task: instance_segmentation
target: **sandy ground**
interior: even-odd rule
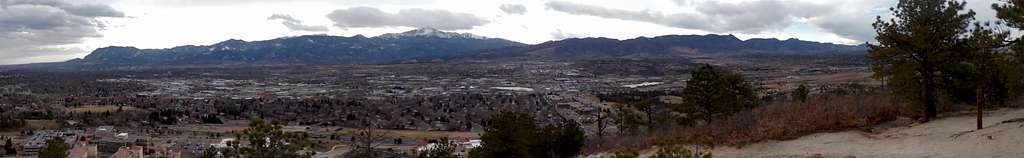
[[[896,127],[885,129],[871,133],[860,131],[851,131],[832,133],[821,133],[809,135],[793,140],[764,142],[746,146],[740,149],[730,147],[718,148],[713,152],[715,157],[738,158],[758,157],[769,158],[810,157],[815,155],[827,157],[887,158],[891,157],[900,158],[922,157],[937,158],[964,158],[968,157],[977,158],[1017,158],[1024,157],[1024,122],[1003,122],[1013,119],[1024,118],[1024,109],[1001,109],[987,112],[982,130],[975,130],[976,116],[972,115],[964,115],[944,118],[927,123]]]

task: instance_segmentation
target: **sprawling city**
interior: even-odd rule
[[[749,0],[740,2],[649,0],[626,3],[551,0],[517,2],[412,0],[331,2],[327,1],[116,1],[104,2],[0,0],[0,61],[0,157],[82,158],[301,157],[330,158],[576,157],[613,158],[649,157],[660,158],[723,157],[807,158],[830,157],[1014,157],[1024,153],[1016,148],[1024,147],[1024,101],[1024,65],[1019,31],[1024,29],[1024,1],[895,0],[880,2]],[[189,24],[166,23],[188,17],[199,23],[218,25],[195,28]],[[578,26],[594,20],[607,23],[601,26]],[[564,26],[547,20],[563,20]],[[685,11],[661,12],[667,8]],[[487,7],[489,11],[466,9]],[[608,31],[586,31],[590,27]]]

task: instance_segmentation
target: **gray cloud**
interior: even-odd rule
[[[85,38],[102,37],[99,31],[105,28],[104,24],[99,18],[115,18],[124,17],[123,13],[106,5],[96,4],[78,4],[64,1],[50,0],[5,0],[0,2],[0,57],[10,61],[14,58],[27,58],[43,56],[65,55],[69,53],[82,53],[81,50],[70,49],[62,46],[72,44],[81,43]]]
[[[275,14],[268,17],[268,20],[281,20],[283,25],[290,29],[290,30],[301,31],[319,32],[328,31],[328,29],[326,26],[306,25],[303,24],[302,21],[294,18],[289,15],[283,14]]]
[[[692,0],[671,0],[674,2],[679,5],[691,5],[695,2]]]
[[[499,6],[499,7],[502,11],[508,14],[524,14],[528,12],[527,8],[525,6],[518,4],[503,4]]]
[[[892,18],[891,13],[888,8],[897,6],[897,1],[890,0],[886,1],[844,1],[831,5],[836,6],[844,6],[841,8],[832,8],[838,10],[827,14],[822,14],[808,21],[824,31],[833,33],[841,37],[858,41],[859,42],[873,42],[876,35],[875,31],[871,25],[876,19],[874,18],[880,15],[884,21]],[[972,0],[967,3],[966,9],[970,9],[976,12],[976,20],[980,22],[991,22],[997,20],[995,16],[995,11],[990,8],[991,4],[996,3],[1002,3],[997,0]]]
[[[367,27],[389,27],[402,26],[422,28],[426,27],[430,27],[443,30],[450,30],[471,29],[476,26],[480,26],[491,22],[475,15],[464,13],[454,13],[444,10],[407,9],[403,9],[394,14],[384,12],[376,8],[368,7],[353,7],[355,8],[342,9],[336,10],[326,16],[335,22],[335,26],[342,28]]]
[[[700,3],[696,13],[686,13],[668,14],[651,11],[634,11],[608,8],[600,6],[582,4],[560,1],[553,1],[546,3],[548,9],[572,14],[594,16],[615,19],[648,22],[667,26],[690,29],[704,30],[714,32],[725,32],[756,33],[786,29],[796,18],[812,18],[819,14],[826,13],[832,10],[829,6],[798,2],[782,2],[778,0],[764,0],[735,3],[722,3],[717,1],[701,2],[696,2],[684,0],[675,0],[676,3],[683,4]]]
[[[130,0],[133,1],[141,1],[146,3],[155,4],[163,6],[228,6],[241,4],[268,3],[284,3],[307,2],[313,2],[337,5],[396,5],[411,6],[429,4],[433,3],[433,0],[321,0],[317,1],[311,0]]]
[[[841,14],[835,14],[813,19],[810,22],[825,31],[830,32],[844,38],[850,39],[862,42],[865,41],[873,41],[876,34],[874,30],[870,24],[875,21],[874,16],[858,14],[852,14],[845,13]]]

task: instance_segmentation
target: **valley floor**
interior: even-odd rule
[[[928,157],[932,158],[959,157],[982,157],[989,158],[1012,157],[1024,157],[1024,121],[1019,118],[1024,118],[1024,109],[1000,109],[986,112],[984,128],[980,130],[975,130],[976,116],[972,114],[967,114],[943,118],[922,124],[914,124],[897,127],[888,128],[869,133],[860,130],[831,133],[818,133],[792,140],[764,142],[745,146],[743,148],[721,147],[713,151],[714,157],[737,158],[750,158],[754,157],[771,158],[810,157],[855,157],[860,158],[887,157]]]

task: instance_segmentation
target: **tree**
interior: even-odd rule
[[[432,147],[427,149],[424,151],[419,153],[418,158],[454,158],[458,157],[454,154],[456,149],[456,146],[449,138],[445,137],[437,141]]]
[[[64,139],[60,137],[54,137],[46,141],[46,147],[40,150],[39,154],[39,158],[65,158],[69,154],[70,146],[66,144]]]
[[[515,157],[518,158],[531,158],[529,157],[542,158],[548,157],[557,158],[568,158],[576,156],[580,152],[585,140],[585,134],[575,121],[569,121],[548,125],[539,129],[533,119],[528,115],[520,113],[504,112],[496,114],[493,118],[493,125],[489,128],[485,129],[485,133],[480,137],[483,142],[482,146],[470,151],[470,157],[505,158]]]
[[[6,156],[7,155],[13,155],[17,154],[16,148],[15,147],[13,143],[11,138],[7,138],[5,141],[4,148]]]
[[[581,148],[585,142],[586,137],[584,132],[575,121],[565,121],[560,123],[546,126],[541,132],[542,132],[539,137],[542,141],[540,147],[534,147],[540,150],[541,155],[537,155],[537,157],[566,158],[574,157],[581,152]]]
[[[990,24],[975,23],[971,30],[970,37],[965,40],[962,52],[968,52],[963,54],[958,58],[965,59],[952,69],[944,79],[948,86],[947,91],[951,96],[954,101],[963,102],[975,102],[976,96],[981,95],[985,101],[992,102],[1000,105],[1004,105],[1006,100],[1020,96],[1022,87],[1021,80],[1021,62],[1016,59],[1009,51],[1001,48],[1009,35],[1009,32],[988,29]],[[979,88],[982,90],[983,94],[975,94]]]
[[[607,127],[607,121],[610,117],[610,110],[609,110],[605,108],[600,108],[599,111],[594,113],[597,126],[596,132],[598,137],[602,137],[604,136],[604,132]]]
[[[1004,55],[1002,62],[1007,64],[1002,64],[1002,66],[1008,67],[1006,75],[1007,84],[1011,85],[1006,92],[1008,98],[1018,97],[1024,93],[1024,83],[1021,81],[1023,77],[1020,73],[1024,68],[1024,41],[1024,37],[1018,36],[1010,41],[1003,43],[1003,46],[1008,46],[1013,53]],[[992,8],[997,11],[998,23],[1018,30],[1019,31],[1024,30],[1024,0],[1002,0],[1006,3],[1000,4],[993,4]],[[996,94],[996,98],[986,98],[996,102],[1000,105],[1004,105],[1006,99],[997,98],[1001,95]],[[1007,34],[1004,38],[1010,38]]]
[[[806,101],[808,98],[809,94],[809,90],[805,85],[801,84],[793,91],[793,95],[794,99],[798,100],[801,102],[806,102]]]
[[[253,120],[250,124],[248,129],[238,136],[239,140],[243,139],[247,140],[248,145],[241,145],[239,141],[235,141],[229,142],[229,147],[224,156],[231,157],[269,158],[274,157],[312,157],[313,152],[302,152],[308,144],[308,135],[301,133],[287,133],[282,131],[281,126],[275,123],[269,123],[262,120]]]
[[[868,56],[872,61],[871,67],[874,72],[874,78],[888,80],[887,84],[892,87],[894,94],[909,101],[913,105],[924,108],[924,116],[923,121],[927,122],[937,115],[936,105],[938,92],[943,75],[949,73],[950,69],[963,59],[957,58],[959,49],[963,48],[968,27],[973,20],[974,11],[963,12],[965,3],[956,1],[938,0],[899,0],[897,6],[891,9],[894,18],[886,21],[879,16],[873,26],[878,34],[876,44],[868,44],[869,52]]]
[[[375,129],[373,124],[365,123],[363,127],[359,129],[353,138],[352,146],[354,146],[361,151],[355,152],[354,157],[377,157],[379,156],[376,149],[386,141],[387,132],[381,130]]]
[[[492,158],[503,158],[526,157],[531,157],[530,148],[536,144],[537,139],[533,139],[537,128],[532,118],[528,115],[520,113],[506,112],[502,112],[495,115],[492,119],[492,124],[489,128],[485,129],[485,133],[481,136],[482,146],[471,151],[469,157]]]
[[[730,115],[745,109],[753,108],[760,104],[758,97],[753,90],[753,86],[744,80],[742,75],[726,70],[719,70],[710,65],[706,64],[699,68],[690,72],[691,76],[690,80],[686,81],[686,86],[683,91],[681,96],[684,103],[676,110],[681,112],[686,113],[691,117],[703,117],[706,122],[710,122],[715,117],[723,115]]]
[[[646,120],[646,124],[648,131],[652,130],[660,125],[667,120],[671,118],[671,113],[669,113],[665,110],[665,104],[661,102],[657,97],[652,98],[646,98],[639,101],[631,104],[634,107],[638,110],[643,113]]]
[[[208,148],[203,151],[202,155],[198,156],[201,158],[216,158],[218,154],[218,150],[215,148]]]
[[[630,134],[630,135],[638,133],[639,128],[644,122],[642,116],[637,110],[632,108],[628,105],[622,104],[614,104],[613,106],[616,111],[615,116],[615,120],[618,126],[619,134]]]

